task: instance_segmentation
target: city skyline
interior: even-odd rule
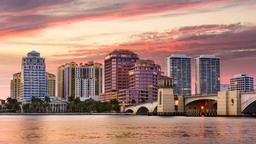
[[[256,73],[254,56],[256,51],[256,24],[254,8],[256,7],[256,2],[252,0],[245,1],[231,0],[225,1],[217,0],[199,1],[171,1],[163,0],[156,2],[149,0],[128,1],[116,2],[106,0],[102,1],[77,1],[72,3],[68,1],[51,1],[47,2],[31,0],[31,3],[18,8],[17,1],[2,2],[0,8],[0,15],[5,18],[2,22],[0,41],[0,98],[6,98],[9,94],[10,80],[13,74],[20,71],[20,62],[22,57],[29,51],[34,50],[40,52],[42,56],[46,58],[47,71],[57,74],[57,67],[68,62],[74,61],[79,63],[93,60],[97,62],[103,63],[104,57],[110,52],[115,49],[126,49],[134,51],[143,59],[151,59],[161,65],[162,71],[166,73],[166,57],[172,54],[179,53],[184,53],[194,58],[198,56],[202,54],[214,54],[222,58],[221,75],[221,83],[229,83],[229,79],[235,74],[240,73],[247,73],[254,77]],[[194,71],[194,59],[192,61],[192,90],[194,91],[195,76]],[[38,18],[42,20],[39,22],[34,20]]]

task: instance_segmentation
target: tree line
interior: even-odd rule
[[[65,111],[67,113],[103,113],[116,112],[120,112],[120,107],[119,103],[116,99],[108,102],[104,102],[96,101],[92,99],[89,99],[84,101],[80,101],[80,98],[77,98],[69,97],[67,102],[65,106],[66,106]],[[0,106],[1,113],[2,112],[19,113],[23,110],[24,113],[50,113],[51,111],[50,102],[50,98],[46,97],[43,99],[32,97],[30,103],[23,104],[21,103],[16,99],[11,98],[7,98],[6,103]]]

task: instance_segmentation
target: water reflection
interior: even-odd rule
[[[139,143],[218,143],[254,143],[256,139],[254,135],[256,131],[256,126],[255,119],[251,118],[224,118],[220,117],[216,118],[195,117],[197,118],[189,117],[158,117],[136,116],[1,116],[0,119],[0,143],[16,144],[23,143],[47,144],[51,143],[58,144],[68,143],[66,144],[81,143],[95,143],[99,144],[104,143],[120,143],[124,144]]]

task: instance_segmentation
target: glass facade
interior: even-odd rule
[[[220,90],[220,58],[216,57],[213,55],[201,55],[200,57],[196,58],[196,93],[197,95],[212,94],[217,94]]]
[[[191,94],[191,58],[185,55],[179,55],[175,54],[168,57],[167,58],[167,72],[169,78],[170,76],[173,80],[174,94],[176,96],[190,96]]]

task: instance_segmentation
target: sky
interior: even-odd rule
[[[0,98],[7,98],[10,94],[10,81],[14,72],[21,72],[21,58],[29,52],[33,50],[40,52],[42,56],[46,58],[47,71],[56,74],[57,67],[70,61],[81,62],[94,61],[99,62],[103,62],[104,57],[113,50],[118,49],[126,49],[134,51],[139,55],[141,59],[151,59],[161,65],[162,71],[166,73],[166,57],[172,54],[186,54],[194,58],[202,54],[214,54],[221,58],[221,84],[229,83],[229,79],[235,74],[242,73],[246,73],[254,77],[256,76],[256,0],[0,0]],[[194,85],[194,59],[192,65],[193,76],[192,85]]]

